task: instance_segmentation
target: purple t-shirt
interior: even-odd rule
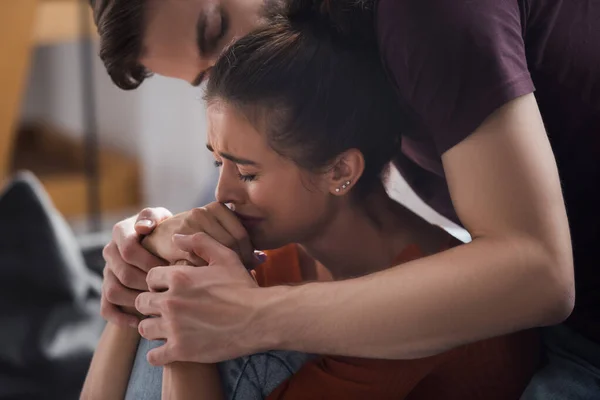
[[[379,0],[376,12],[376,27],[382,58],[388,74],[396,88],[401,104],[412,115],[416,126],[411,136],[404,138],[398,166],[413,189],[430,205],[444,215],[458,222],[452,206],[444,176],[440,155],[467,137],[497,108],[511,100],[534,90],[558,164],[570,223],[574,254],[577,297],[575,310],[569,320],[571,326],[584,335],[600,343],[600,238],[600,2],[581,0]]]

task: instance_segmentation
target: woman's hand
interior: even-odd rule
[[[257,263],[253,248],[246,230],[234,213],[221,203],[214,202],[202,207],[193,209],[164,220],[153,232],[142,241],[142,245],[150,252],[165,260],[171,265],[181,260],[186,260],[189,264],[198,266],[207,264],[193,253],[187,252],[174,245],[173,238],[175,234],[188,235],[203,232],[221,244],[233,250],[247,267],[254,267]]]

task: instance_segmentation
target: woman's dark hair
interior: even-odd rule
[[[266,0],[270,6],[267,6],[267,13],[271,12],[275,15],[285,14],[289,19],[313,18],[316,13],[327,20],[333,30],[343,36],[364,42],[375,41],[374,14],[375,0]]]
[[[119,88],[126,90],[136,89],[150,75],[146,68],[138,62],[142,52],[144,28],[144,14],[145,0],[91,0],[94,17],[100,39],[100,48],[99,55],[104,63],[110,77]]]
[[[392,86],[387,80],[379,58],[376,43],[363,35],[341,29],[330,9],[305,7],[302,12],[285,7],[279,15],[271,15],[269,24],[240,39],[225,51],[211,71],[205,97],[209,103],[222,101],[238,110],[262,131],[266,132],[269,143],[273,149],[306,170],[321,171],[344,151],[355,148],[361,151],[365,159],[365,171],[355,187],[359,196],[368,193],[376,183],[380,183],[382,171],[399,150],[402,119]]]

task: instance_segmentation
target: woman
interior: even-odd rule
[[[259,286],[296,285],[311,281],[344,280],[373,273],[448,249],[454,242],[447,233],[431,225],[390,199],[385,191],[381,177],[400,145],[396,127],[403,125],[375,50],[367,43],[351,40],[332,26],[328,17],[311,10],[293,17],[272,16],[270,24],[233,43],[213,69],[207,91],[209,129],[207,145],[221,171],[216,194],[218,202],[204,208],[205,223],[195,227],[226,243],[228,233],[246,230],[255,248],[267,251],[267,261],[253,271]],[[303,353],[268,352],[219,364],[220,378],[214,365],[177,364],[167,366],[161,379],[160,369],[149,367],[145,359],[148,343],[141,342],[129,382],[126,398],[160,399],[161,389],[164,398],[224,398],[218,387],[221,382],[227,399],[308,399],[321,398],[366,399],[518,399],[537,364],[536,335],[529,331],[478,342],[423,359],[407,361],[377,360],[335,356],[311,357]],[[135,348],[135,332],[109,326],[96,353],[83,396],[92,399],[106,395],[106,386],[112,386],[111,398],[122,398]],[[186,215],[164,222],[146,244],[160,256],[166,240],[160,236],[163,228],[167,230],[166,247],[170,245],[171,224],[186,224]],[[162,339],[140,326],[146,338]],[[179,284],[174,281],[165,296]],[[152,286],[153,292],[164,289]]]

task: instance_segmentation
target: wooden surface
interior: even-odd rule
[[[0,0],[0,138],[0,183],[7,177],[13,146],[16,126],[18,121],[31,59],[31,51],[33,43],[33,29],[35,22],[38,0]]]
[[[87,211],[87,184],[83,170],[83,148],[81,144],[68,140],[58,132],[43,126],[27,138],[16,135],[33,52],[36,46],[49,45],[79,40],[81,36],[81,19],[82,5],[80,0],[0,0],[0,188],[13,170],[29,169],[39,178],[58,209],[67,217],[83,216]],[[100,202],[103,213],[138,207],[140,202],[139,177],[139,168],[136,160],[109,149],[100,149]],[[96,35],[90,8],[89,13],[91,34]]]
[[[33,51],[36,45],[48,45],[76,40],[81,37],[80,19],[81,5],[80,0],[0,0],[0,158],[0,183],[8,176],[10,161],[13,156],[14,138],[27,81]],[[90,8],[89,14],[90,22],[92,17]],[[90,29],[95,30],[93,22]]]
[[[32,171],[41,181],[57,209],[66,217],[81,217],[87,213],[87,183],[84,171],[84,147],[81,141],[69,138],[65,133],[47,124],[37,124],[20,132],[15,148],[16,160],[14,170],[26,169]],[[109,148],[101,148],[99,153],[100,197],[100,204],[102,213],[112,213],[127,209],[138,209],[140,205],[140,178],[139,167],[136,159]]]
[[[36,45],[49,45],[77,40],[81,37],[82,31],[80,18],[82,5],[80,0],[41,0],[37,8],[36,15],[36,22],[34,28],[34,41]],[[91,8],[87,6],[90,23],[90,35],[95,35],[95,27]]]

